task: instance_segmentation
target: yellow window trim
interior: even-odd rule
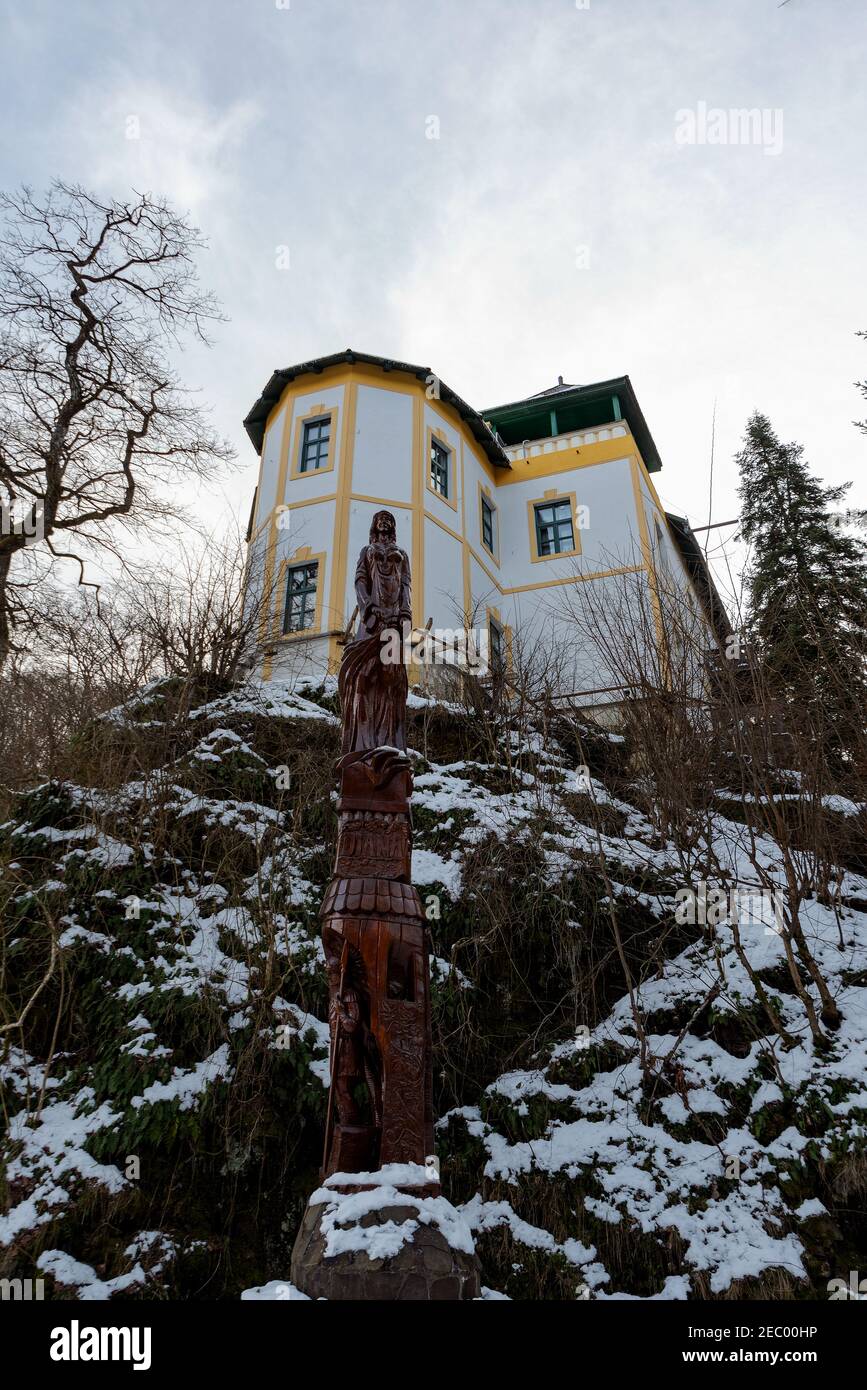
[[[512,672],[513,666],[512,641],[513,637],[513,628],[502,621],[499,607],[486,606],[486,621],[489,632],[492,618],[503,634],[504,673],[508,675]]]
[[[442,503],[448,506],[457,513],[458,508],[457,503],[458,475],[456,451],[443,430],[427,425],[425,439],[424,474],[426,489]],[[444,496],[431,485],[431,462],[432,446],[434,439],[447,451],[449,459],[448,466],[449,496]]]
[[[309,546],[301,546],[290,556],[284,557],[279,568],[274,618],[271,642],[286,643],[320,634],[322,630],[322,616],[324,597],[324,584],[327,552],[313,552]],[[301,564],[309,565],[314,563],[318,564],[315,608],[313,624],[309,627],[293,632],[286,633],[282,631],[286,602],[287,570]]]
[[[335,466],[338,407],[321,403],[309,409],[303,416],[296,417],[292,452],[290,480],[302,478],[307,479],[333,470]],[[304,425],[326,417],[330,419],[327,463],[318,468],[301,472],[301,452],[304,433]]]
[[[480,543],[483,550],[499,568],[500,562],[499,509],[492,496],[490,487],[478,480],[478,511]],[[490,550],[484,539],[483,516],[483,497],[493,511],[493,528],[494,550]]]
[[[582,554],[580,533],[577,523],[577,500],[575,492],[562,493],[550,488],[543,496],[528,500],[527,505],[530,545],[530,555],[532,564],[566,559],[579,556]],[[556,552],[550,555],[539,555],[538,548],[535,511],[537,506],[564,500],[570,501],[574,547],[570,550]]]

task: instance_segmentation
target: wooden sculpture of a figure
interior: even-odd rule
[[[355,640],[345,648],[339,675],[339,689],[343,721],[343,754],[386,746],[405,750],[404,723],[408,682],[404,661],[383,660],[383,654],[394,656],[398,643],[384,644],[383,634],[403,635],[404,624],[411,622],[411,579],[408,555],[397,545],[395,519],[389,511],[378,511],[373,518],[368,545],[362,549],[356,569],[355,582],[359,619]]]
[[[418,894],[411,884],[410,766],[405,743],[405,718],[408,683],[402,641],[411,617],[411,580],[408,556],[397,544],[394,516],[382,510],[373,517],[369,541],[359,556],[355,583],[359,615],[358,631],[344,649],[338,684],[343,726],[343,755],[339,761],[338,840],[335,870],[321,909],[330,1001],[331,1075],[323,1174],[370,1171],[388,1163],[422,1163],[433,1151],[433,1129],[429,981],[425,923]]]

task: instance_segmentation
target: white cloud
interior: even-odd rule
[[[250,99],[237,100],[220,109],[186,91],[120,71],[111,76],[108,87],[85,83],[75,92],[59,119],[62,157],[80,180],[101,190],[115,191],[129,187],[164,195],[197,217],[220,217],[220,202],[232,199],[248,137],[263,115],[260,103]]]

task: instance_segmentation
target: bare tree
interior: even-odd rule
[[[82,749],[76,737],[95,717],[129,700],[149,681],[164,677],[180,678],[176,693],[178,718],[209,677],[223,683],[245,674],[255,654],[262,611],[274,591],[245,587],[244,542],[236,529],[221,538],[213,538],[186,549],[178,561],[128,567],[123,583],[104,587],[98,599],[93,589],[49,584],[37,590],[34,640],[27,655],[13,653],[0,676],[0,797],[47,777],[72,775]]]
[[[120,554],[116,528],[154,524],[182,514],[165,487],[190,478],[206,479],[233,456],[230,445],[215,435],[202,408],[180,384],[168,354],[188,334],[207,342],[206,326],[219,318],[215,300],[199,287],[194,257],[204,244],[197,229],[161,199],[138,193],[130,202],[103,201],[78,186],[56,182],[42,200],[27,189],[0,196],[6,227],[0,239],[0,636],[0,667],[39,617],[35,594],[61,557],[78,565],[79,583],[85,584],[84,555],[98,551]]]
[[[186,551],[177,565],[169,570],[161,566],[140,574],[138,583],[132,587],[128,602],[138,632],[165,673],[191,678],[208,675],[229,681],[246,672],[257,650],[263,614],[271,611],[275,584],[254,590],[246,585],[246,545],[240,533],[236,532],[194,551]]]

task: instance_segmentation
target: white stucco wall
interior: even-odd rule
[[[424,523],[425,573],[425,585],[420,609],[423,624],[432,616],[434,626],[453,628],[461,623],[463,611],[463,587],[462,544],[427,516]]]
[[[357,393],[352,475],[352,489],[354,493],[410,503],[412,499],[412,451],[413,399],[411,393],[359,385]]]
[[[261,474],[257,498],[255,525],[257,530],[267,521],[277,502],[277,492],[281,445],[284,422],[289,405],[283,404],[272,416],[267,428],[263,445],[261,464]]]

